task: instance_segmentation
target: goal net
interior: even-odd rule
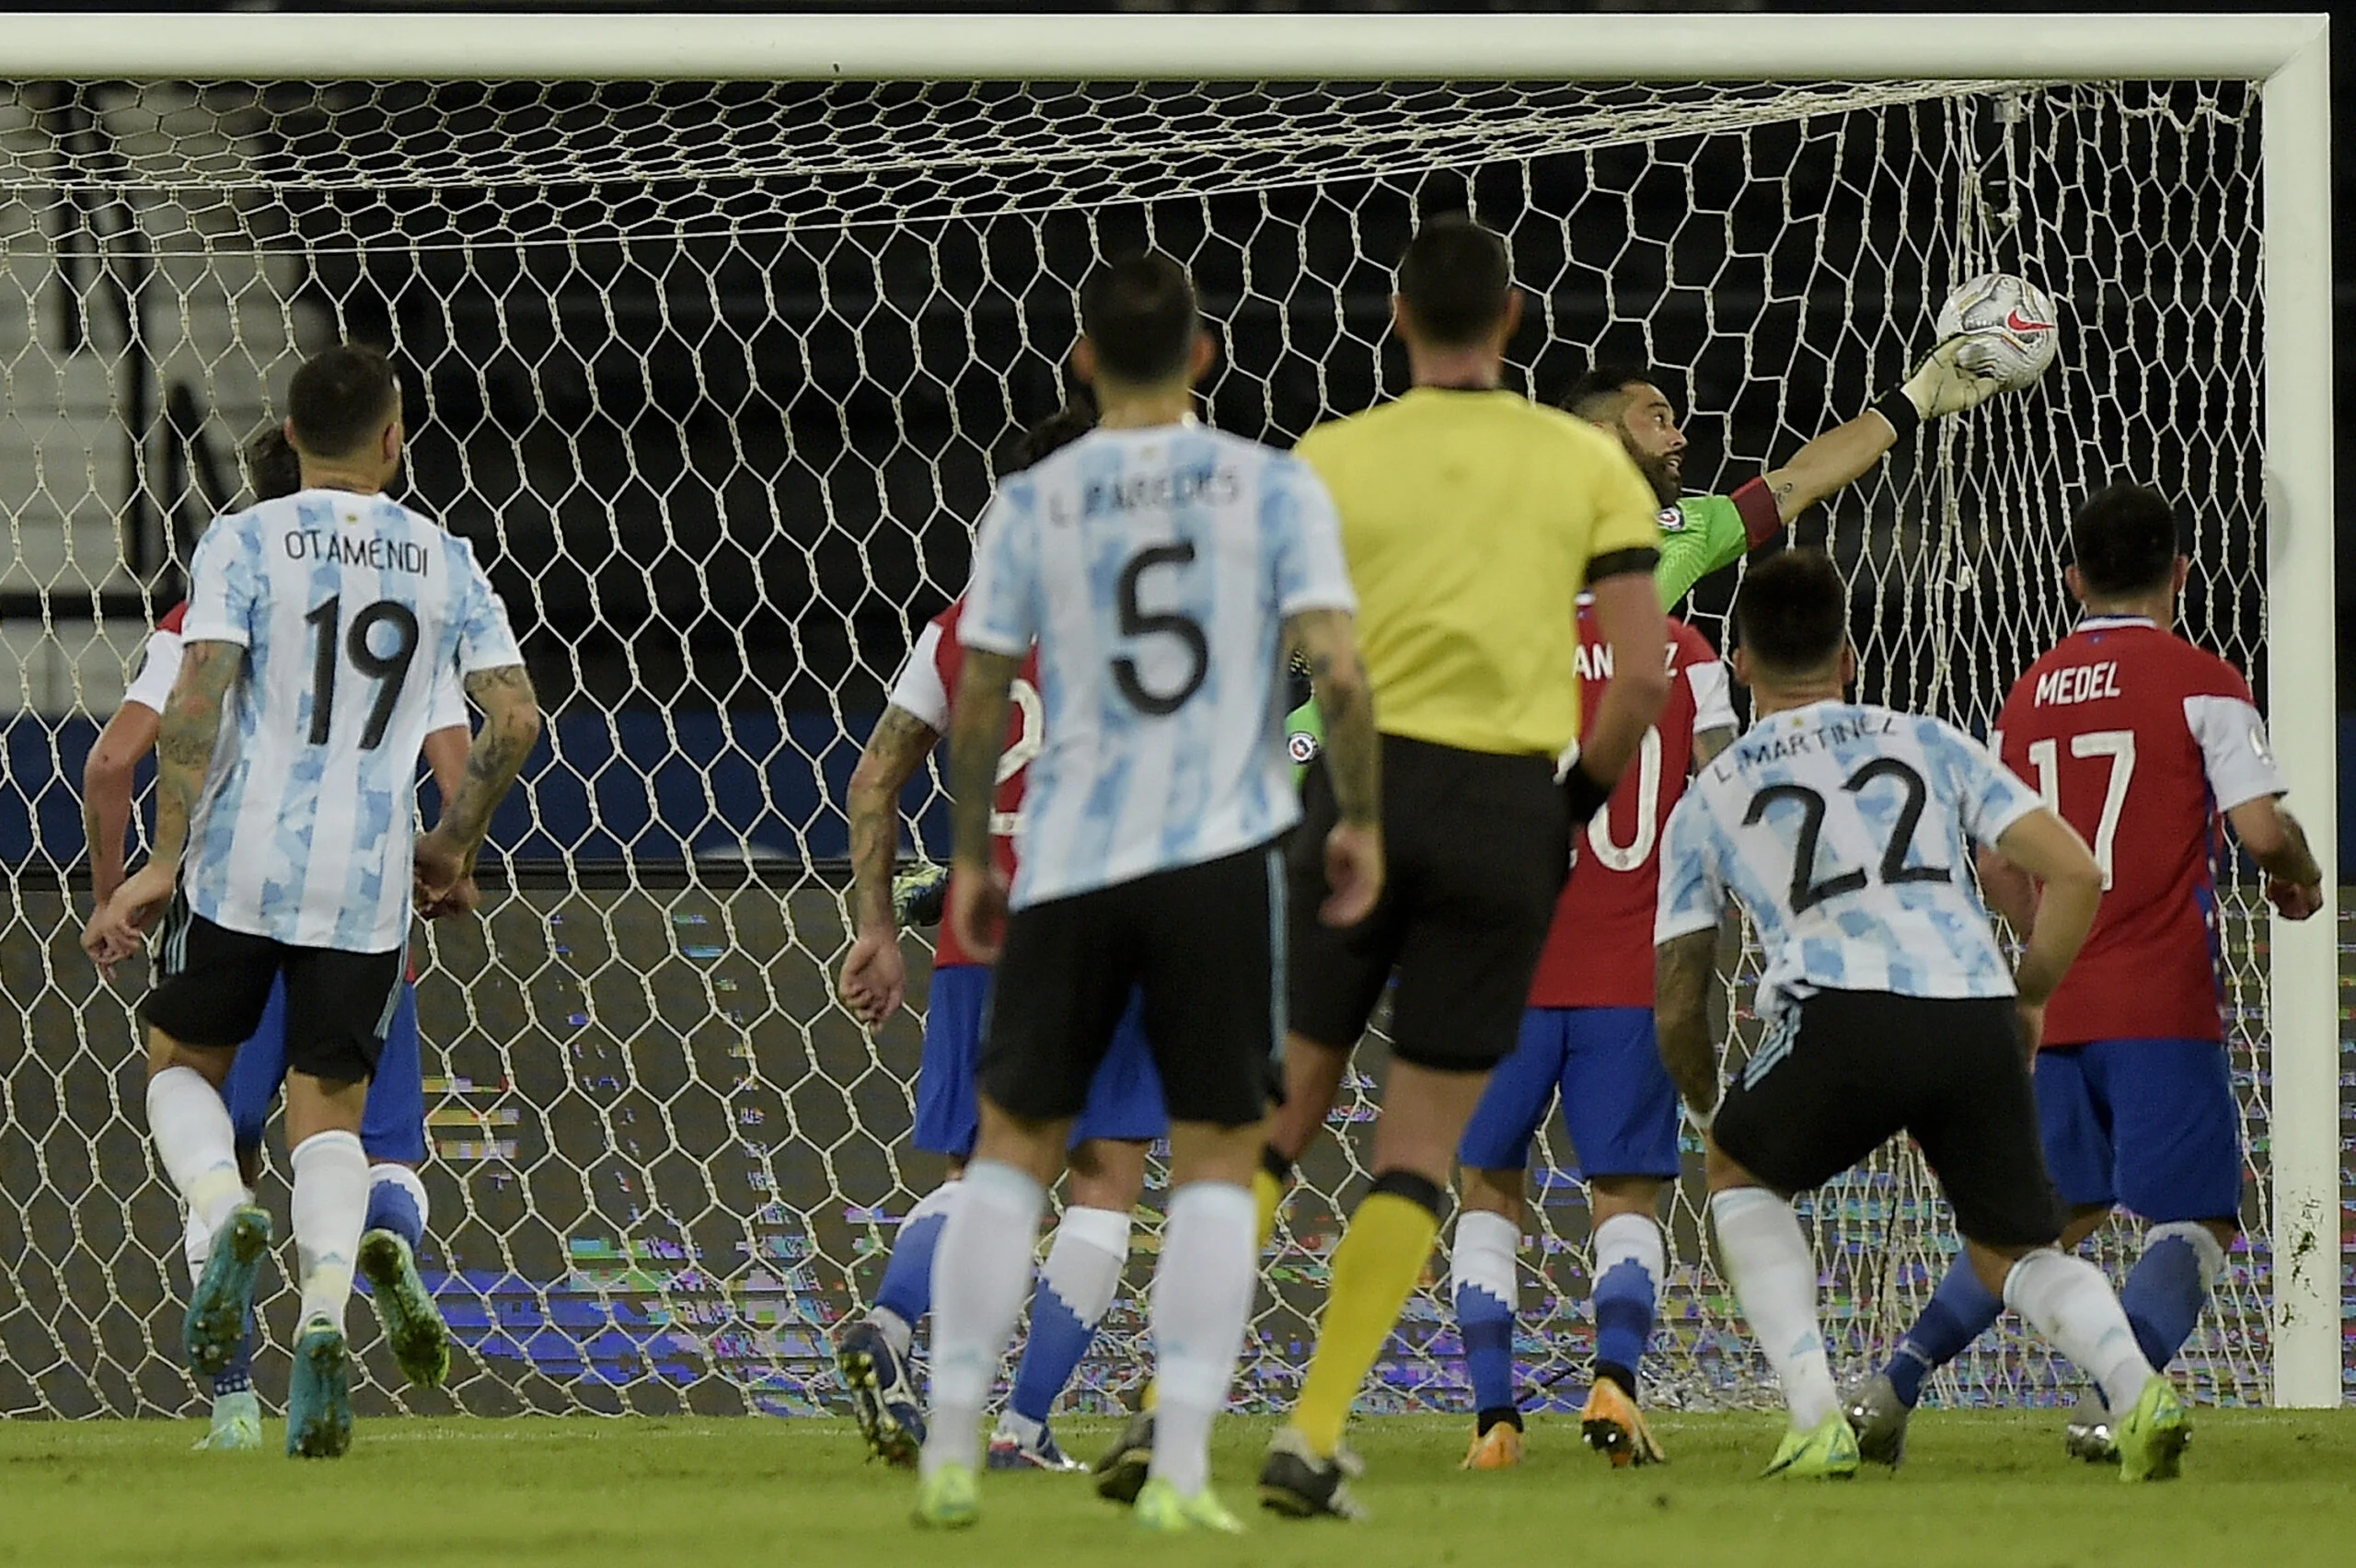
[[[2063,302],[2063,352],[2038,388],[1933,429],[1796,528],[1852,574],[1864,694],[1984,729],[2013,676],[2070,623],[2057,572],[2072,501],[2119,469],[2185,497],[2199,531],[2187,628],[2265,683],[2258,89],[2242,82],[1536,85],[1484,82],[787,84],[12,83],[0,88],[0,691],[14,693],[0,801],[9,908],[0,922],[0,1413],[185,1414],[200,1397],[179,1365],[179,1217],[144,1139],[132,973],[110,989],[77,952],[80,766],[205,521],[240,496],[236,444],[272,420],[298,357],[342,334],[391,346],[409,390],[409,498],[474,541],[510,605],[553,724],[495,831],[486,915],[420,937],[433,1210],[423,1263],[460,1345],[446,1393],[406,1390],[365,1316],[364,1410],[813,1412],[837,1407],[828,1332],[872,1293],[897,1219],[936,1175],[908,1146],[926,940],[911,932],[913,1009],[870,1038],[830,998],[842,925],[843,783],[916,628],[961,588],[995,448],[1060,401],[1078,283],[1099,249],[1157,245],[1195,270],[1222,346],[1203,408],[1218,427],[1279,444],[1403,386],[1386,295],[1415,210],[1447,184],[1507,236],[1530,305],[1511,374],[1547,398],[1598,355],[1651,365],[1687,421],[1690,485],[1727,490],[1903,378],[1950,286],[1990,267],[2026,272]],[[1884,1354],[1947,1266],[1953,1231],[1919,1160],[1900,1146],[1801,1205],[1822,1260],[1826,1327],[1845,1368]],[[2267,1397],[2269,990],[2250,883],[2222,888],[2235,1074],[2247,1116],[2249,1232],[2185,1357],[2201,1400]],[[1383,1049],[1370,1039],[1279,1227],[1242,1378],[1251,1403],[1287,1399],[1305,1361],[1331,1244],[1357,1196]],[[1588,1376],[1588,1233],[1575,1156],[1554,1127],[1536,1158],[1520,1356],[1533,1400],[1576,1400]],[[1755,1403],[1770,1386],[1712,1261],[1691,1147],[1651,1376],[1663,1403]],[[1375,1409],[1465,1408],[1460,1350],[1441,1286],[1426,1284],[1378,1367]],[[2075,1379],[2007,1322],[1932,1387],[1943,1402],[2051,1401]],[[1147,1375],[1142,1303],[1126,1290],[1071,1397],[1105,1409]],[[911,853],[946,856],[941,776],[928,770],[907,801]],[[1749,1035],[1753,955],[1728,945],[1727,1009],[1738,1058]],[[260,1386],[281,1390],[294,1301],[268,1301]],[[1689,606],[1715,638],[1730,582]],[[1146,1219],[1130,1272],[1140,1285],[1159,1243]],[[283,1213],[283,1146],[262,1199]]]

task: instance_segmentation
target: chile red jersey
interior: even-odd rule
[[[1028,766],[1041,750],[1043,709],[1036,687],[1037,662],[1035,649],[1024,661],[1011,687],[1008,738],[999,764],[991,824],[994,854],[999,868],[1011,882],[1016,867],[1015,835],[1019,829]],[[966,655],[956,633],[965,603],[962,596],[926,626],[891,695],[890,701],[944,736],[950,728],[950,709]],[[935,966],[975,963],[957,940],[950,921],[942,920],[936,940]]]
[[[2231,664],[2140,617],[2089,617],[2015,682],[1989,740],[2004,762],[2087,841],[2103,870],[2105,893],[2086,944],[2047,1007],[2044,1045],[2137,1038],[2223,1039],[2213,869],[2223,810],[2284,790],[2246,680]]]
[[[1654,933],[1661,828],[1687,786],[1697,732],[1735,727],[1724,666],[1705,639],[1686,623],[1671,618],[1667,650],[1672,687],[1657,722],[1647,733],[1604,809],[1574,836],[1574,862],[1535,973],[1529,1001],[1533,1008],[1652,1007],[1654,999]],[[1590,609],[1582,603],[1578,618],[1582,711],[1590,724],[1610,675],[1610,648],[1600,640]]]

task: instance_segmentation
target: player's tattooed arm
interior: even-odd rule
[[[1299,648],[1309,666],[1314,698],[1324,726],[1324,755],[1342,820],[1357,824],[1375,824],[1380,818],[1380,750],[1371,689],[1355,638],[1354,618],[1347,611],[1315,608],[1293,616],[1285,628],[1288,642]]]
[[[867,741],[849,782],[847,803],[853,876],[853,913],[855,930],[893,930],[896,924],[891,887],[899,824],[900,792],[941,739],[940,733],[904,709],[888,704]]]
[[[1720,726],[1696,732],[1693,740],[1693,768],[1696,773],[1712,764],[1738,737],[1736,729]]]
[[[950,744],[954,857],[958,865],[981,870],[992,864],[990,824],[998,765],[1005,745],[1011,687],[1021,666],[1021,659],[968,647],[952,707]]]
[[[432,838],[457,852],[468,865],[487,835],[492,813],[515,779],[541,731],[542,719],[534,686],[525,666],[517,664],[478,671],[465,677],[467,693],[486,716],[468,752],[465,767],[454,794],[445,801]]]
[[[185,848],[189,827],[217,744],[222,714],[230,690],[242,669],[246,650],[233,642],[197,640],[185,643],[181,667],[157,729],[157,826],[152,852],[154,863],[177,867]]]
[[[1665,1066],[1685,1104],[1703,1120],[1714,1113],[1719,1098],[1717,1055],[1710,1035],[1706,999],[1715,982],[1715,952],[1720,934],[1713,928],[1674,938],[1656,948],[1656,1020],[1657,1045]]]

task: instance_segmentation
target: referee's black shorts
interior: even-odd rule
[[[2047,1171],[2029,1067],[2012,998],[1921,998],[1880,992],[1821,990],[1787,1006],[1773,1020],[1715,1116],[1712,1134],[1721,1150],[1759,1180],[1785,1195],[1812,1189],[1850,1169],[1901,1130],[1911,1135],[1941,1184],[1964,1238],[1992,1247],[2049,1246],[2061,1235],[2063,1210]]]
[[[1373,913],[1357,927],[1336,929],[1322,923],[1317,912],[1329,893],[1323,867],[1324,838],[1339,816],[1325,767],[1312,768],[1304,789],[1304,819],[1290,846],[1288,1014],[1291,1030],[1318,1043],[1343,1050],[1355,1046],[1395,971],[1391,1032],[1395,1056],[1439,1071],[1487,1072],[1514,1050],[1534,970],[1568,870],[1572,831],[1568,802],[1550,758],[1480,753],[1386,734],[1380,738],[1387,885]]]

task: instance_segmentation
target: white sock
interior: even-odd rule
[[[1451,1248],[1450,1302],[1468,1287],[1479,1289],[1499,1300],[1509,1312],[1518,1311],[1518,1277],[1517,1258],[1520,1239],[1519,1226],[1508,1216],[1490,1211],[1459,1208]]]
[[[2029,1252],[2015,1262],[2004,1280],[2004,1300],[2034,1325],[2040,1334],[2096,1379],[2112,1412],[2124,1412],[2133,1404],[2155,1372],[2144,1356],[2108,1281],[2094,1264],[2049,1248]]]
[[[1795,1428],[1810,1431],[1838,1408],[1839,1401],[1817,1315],[1817,1269],[1809,1246],[1788,1204],[1763,1188],[1747,1187],[1716,1193],[1711,1200],[1722,1263],[1754,1334],[1779,1377]]]
[[[234,1127],[220,1092],[192,1067],[175,1066],[156,1074],[147,1080],[146,1101],[151,1138],[171,1181],[208,1239],[237,1207],[252,1199],[239,1174],[236,1158]]]
[[[1194,1496],[1208,1483],[1208,1438],[1215,1415],[1225,1406],[1243,1343],[1257,1282],[1256,1204],[1249,1187],[1198,1180],[1174,1189],[1168,1207],[1162,1251],[1153,1278],[1150,1309],[1159,1395],[1149,1475],[1165,1481],[1183,1496]]]
[[[959,1200],[951,1209],[935,1257],[930,1424],[919,1469],[928,1476],[948,1463],[974,1467],[979,1459],[981,1412],[1031,1283],[1033,1253],[1045,1201],[1045,1190],[1022,1170],[999,1161],[977,1160],[968,1165]]]
[[[1040,1271],[1039,1287],[1052,1290],[1077,1320],[1091,1327],[1101,1321],[1117,1294],[1129,1250],[1132,1222],[1129,1213],[1100,1208],[1075,1206],[1067,1208],[1056,1228],[1053,1241]]]
[[[1657,1297],[1666,1273],[1666,1241],[1659,1224],[1650,1214],[1624,1213],[1607,1218],[1593,1233],[1594,1262],[1593,1277],[1599,1279],[1623,1262],[1633,1262],[1644,1271],[1651,1282]]]
[[[311,1136],[293,1149],[291,1214],[301,1276],[303,1322],[323,1315],[341,1331],[352,1285],[354,1261],[365,1215],[370,1178],[368,1161],[356,1134],[330,1130]]]

